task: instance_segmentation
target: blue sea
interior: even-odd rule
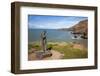
[[[41,32],[46,31],[46,33],[47,41],[54,42],[63,42],[61,41],[66,42],[77,42],[82,44],[86,46],[87,46],[87,39],[79,39],[81,38],[77,39],[73,39],[73,34],[72,36],[71,31],[67,31],[54,29],[28,29],[28,42],[40,41],[41,39],[40,40],[41,37],[40,36]]]

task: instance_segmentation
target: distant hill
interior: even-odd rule
[[[85,20],[81,21],[77,24],[69,28],[69,30],[71,30],[77,33],[80,32],[80,33],[87,32],[88,28],[88,20]]]
[[[73,31],[73,34],[82,34],[82,38],[87,38],[88,32],[88,20],[85,20],[81,21],[75,25],[69,28],[69,30]]]
[[[88,20],[83,20],[81,21],[75,25],[69,28],[63,28],[59,30],[69,31],[72,31],[72,34],[81,34],[81,37],[85,39],[87,39],[88,31]]]

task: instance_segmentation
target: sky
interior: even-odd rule
[[[67,28],[71,27],[81,21],[84,20],[89,19],[86,17],[82,17],[78,16],[80,17],[76,16],[57,16],[43,15],[28,15],[28,28],[31,29],[56,29]]]

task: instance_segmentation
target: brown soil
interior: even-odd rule
[[[61,59],[64,55],[57,51],[53,50],[51,50],[52,55],[53,56],[44,58],[41,60],[50,60],[57,59]],[[36,57],[35,53],[30,53],[32,54],[28,54],[28,60],[38,60]]]
[[[74,43],[73,48],[83,49],[85,47],[79,44],[75,44]]]

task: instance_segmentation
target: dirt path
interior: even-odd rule
[[[50,60],[53,59],[51,60],[56,59],[61,59],[63,56],[64,55],[59,52],[54,50],[51,50],[52,56],[51,57],[47,57],[43,59],[46,60]]]
[[[54,50],[51,50],[52,56],[50,57],[43,58],[43,60],[50,60],[57,59],[61,59],[63,56],[64,55],[59,52]],[[28,60],[38,60],[35,55],[35,53],[32,53],[28,55]]]

